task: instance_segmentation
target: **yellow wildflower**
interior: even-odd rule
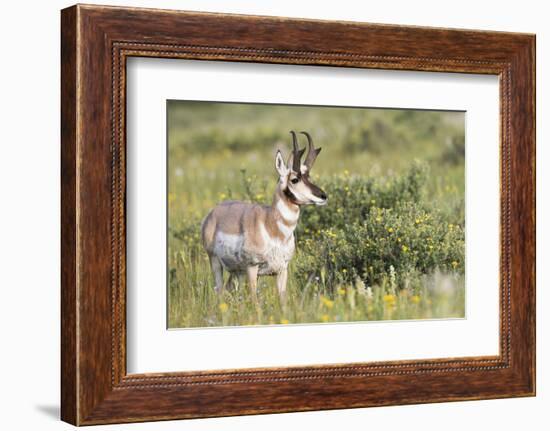
[[[456,268],[458,266],[458,262],[457,261],[453,261],[451,264],[452,264],[453,268]]]
[[[320,298],[322,303],[326,308],[331,309],[333,308],[334,304],[334,302],[333,301],[329,299],[324,296],[321,296]]]
[[[406,245],[402,245],[402,251],[405,253],[407,253],[409,249]]]
[[[282,318],[280,322],[282,324],[289,324],[289,320],[288,320],[284,318]]]
[[[383,300],[387,305],[391,305],[395,304],[396,298],[396,296],[392,294],[387,294],[383,296]]]
[[[379,222],[383,219],[382,218],[381,216],[377,216],[376,219],[377,222]]]
[[[411,297],[411,301],[416,304],[418,304],[420,301],[420,297],[419,295],[415,295]]]
[[[218,307],[219,307],[219,310],[223,313],[225,313],[228,309],[229,307],[227,303],[220,303]]]
[[[394,232],[393,231],[393,229],[394,228],[391,227],[387,228],[387,231],[390,233]]]
[[[329,322],[330,318],[327,314],[323,314],[321,317],[322,322]]]
[[[346,289],[342,287],[340,287],[337,289],[337,293],[340,295],[344,295],[346,293]]]

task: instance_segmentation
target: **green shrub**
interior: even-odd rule
[[[380,283],[384,276],[388,276],[392,270],[403,277],[416,273],[429,273],[437,268],[449,271],[463,272],[464,256],[464,233],[462,227],[446,223],[436,212],[429,213],[413,202],[405,202],[393,208],[381,208],[373,206],[364,219],[341,227],[318,229],[314,234],[299,241],[299,253],[296,262],[296,270],[302,279],[309,279],[313,276],[327,278],[330,285],[341,281],[350,282],[358,277],[370,284]]]
[[[309,208],[303,213],[297,229],[298,247],[295,269],[302,280],[320,280],[329,285],[339,282],[350,282],[358,278],[370,284],[379,283],[393,271],[398,274],[398,284],[402,285],[412,274],[427,274],[437,269],[460,273],[464,273],[464,226],[448,221],[444,212],[425,204],[423,187],[428,173],[425,165],[414,164],[406,175],[378,179],[349,176],[338,176],[322,183],[329,197],[329,204],[325,209]]]

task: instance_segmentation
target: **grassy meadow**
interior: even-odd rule
[[[464,261],[465,257],[464,206],[464,114],[459,112],[369,109],[168,101],[168,326],[172,328],[247,325],[308,323],[465,317]],[[323,148],[312,171],[312,178],[330,197],[325,207],[303,206],[296,231],[296,251],[290,266],[286,304],[280,304],[274,277],[259,277],[257,303],[252,302],[244,278],[236,291],[216,294],[207,255],[200,242],[200,223],[211,208],[223,200],[241,200],[270,204],[277,180],[274,162],[276,149],[281,148],[286,159],[291,147],[289,130],[309,131],[317,147]]]

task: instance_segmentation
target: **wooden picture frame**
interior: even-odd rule
[[[63,10],[61,31],[62,231],[61,420],[80,425],[361,407],[526,396],[535,395],[535,35],[371,24],[78,5]],[[125,64],[130,56],[310,65],[325,65],[360,68],[493,74],[500,77],[501,186],[500,251],[500,354],[495,356],[275,368],[128,375],[126,371],[125,197],[126,183]]]

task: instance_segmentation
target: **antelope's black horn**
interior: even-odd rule
[[[297,173],[300,173],[301,169],[300,170],[301,164],[301,158],[304,152],[305,152],[305,148],[303,149],[299,149],[298,146],[296,134],[294,131],[290,131],[291,135],[292,135],[293,145],[293,153],[292,170]]]
[[[304,163],[305,165],[308,169],[308,171],[310,171],[317,157],[321,150],[321,148],[319,148],[315,149],[313,143],[312,139],[309,133],[304,131],[299,132],[305,135],[308,141],[308,153],[306,157],[306,159]]]

